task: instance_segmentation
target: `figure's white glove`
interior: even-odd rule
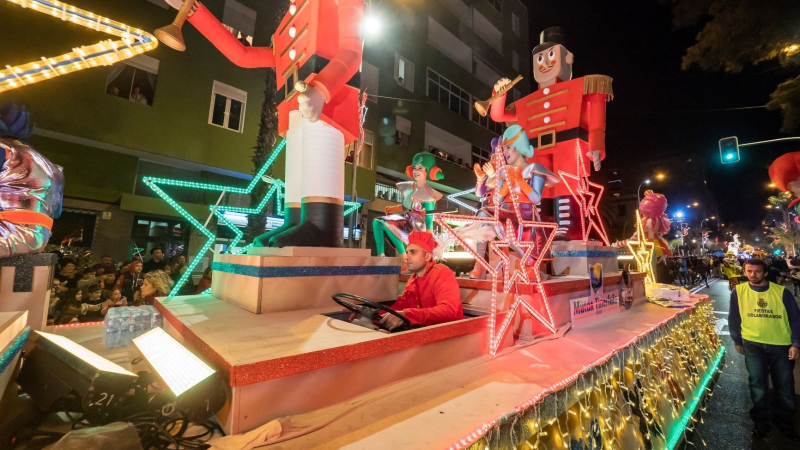
[[[186,0],[163,0],[167,3],[172,7],[179,10],[185,1]],[[200,1],[196,1],[193,6],[191,12],[189,13],[189,17],[193,17],[191,16],[196,12],[199,2]]]
[[[305,90],[298,95],[298,108],[304,118],[313,123],[319,120],[325,103],[325,98],[322,91],[312,86],[306,86]]]
[[[593,162],[594,167],[595,171],[599,171],[601,167],[600,151],[590,151],[586,153],[586,156],[590,158]]]
[[[501,91],[503,87],[511,83],[510,79],[503,77],[505,78],[502,78],[494,85],[493,90],[494,88],[494,93],[497,93]]]

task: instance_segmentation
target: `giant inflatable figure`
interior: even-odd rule
[[[593,162],[595,170],[599,170],[605,155],[605,137],[606,103],[613,98],[612,78],[602,75],[592,75],[572,80],[572,67],[574,56],[565,48],[563,31],[558,27],[550,27],[541,32],[540,43],[533,50],[534,69],[533,74],[539,89],[514,103],[514,108],[506,108],[506,95],[502,95],[491,104],[490,113],[492,120],[499,122],[515,121],[522,126],[536,153],[529,162],[538,163],[557,175],[561,171],[578,177],[590,173],[589,162]],[[557,240],[582,240],[581,212],[577,202],[564,182],[544,190],[543,198],[554,198],[554,214],[559,225],[556,235]],[[503,77],[494,87],[494,92],[498,92],[511,81]]]
[[[778,158],[770,165],[768,173],[772,183],[774,183],[779,190],[783,191],[791,191],[795,197],[788,206],[789,209],[796,208],[800,200],[800,152],[792,152],[783,155]]]
[[[433,232],[433,213],[437,201],[442,198],[442,194],[426,184],[428,180],[437,181],[444,178],[439,168],[435,164],[435,157],[428,153],[419,153],[414,156],[411,165],[407,167],[406,173],[413,181],[398,182],[396,186],[403,196],[402,204],[385,208],[386,215],[373,220],[373,232],[378,256],[384,256],[385,238],[389,239],[395,247],[399,256],[404,254],[409,234],[413,231],[424,231]]]
[[[63,193],[64,177],[61,167],[52,163],[32,148],[23,142],[30,134],[32,130],[29,113],[23,108],[19,109],[12,103],[8,103],[0,109],[0,257],[42,251],[49,239],[53,224],[53,219],[60,217]]]
[[[671,223],[666,212],[668,204],[666,197],[661,194],[655,193],[651,190],[647,190],[639,203],[639,209],[646,240],[655,244],[654,248],[656,257],[659,258],[663,256],[670,257],[672,256],[668,243],[663,237],[670,231]],[[622,248],[627,248],[627,240],[615,242],[615,246]],[[638,232],[635,232],[630,240],[639,240]]]
[[[278,96],[283,98],[278,107],[279,121],[279,134],[287,139],[286,168],[285,221],[283,226],[257,238],[254,245],[279,247],[292,246],[341,247],[343,237],[344,165],[344,146],[359,137],[358,85],[353,78],[361,66],[362,48],[361,26],[363,9],[363,0],[306,0],[293,3],[272,37],[273,47],[252,47],[243,45],[205,6],[194,0],[185,0],[193,3],[193,10],[188,19],[220,52],[236,65],[247,68],[276,68]],[[171,41],[156,33],[160,40],[171,47]],[[180,0],[169,0],[175,7]],[[182,49],[182,43],[172,48]]]
[[[536,208],[541,202],[542,194],[546,188],[557,184],[561,181],[554,174],[541,164],[537,163],[527,163],[529,159],[534,158],[535,151],[522,127],[518,125],[512,125],[505,130],[500,143],[501,153],[494,152],[494,158],[504,158],[506,164],[496,176],[496,187],[493,194],[491,203],[485,203],[477,215],[481,217],[490,217],[496,214],[503,224],[510,219],[516,226],[518,221],[512,201],[512,196],[516,197],[522,221],[529,221],[538,219]],[[483,265],[477,265],[476,269],[469,274],[474,278],[483,276]],[[488,242],[482,242],[477,245],[476,250],[480,256],[485,253]],[[500,228],[497,232],[501,237],[505,231]],[[478,172],[478,184],[481,184],[481,172]]]

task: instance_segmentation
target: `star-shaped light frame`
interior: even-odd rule
[[[39,12],[60,20],[121,38],[115,41],[109,39],[95,44],[73,48],[71,52],[47,58],[42,57],[38,60],[15,66],[4,65],[0,73],[0,93],[43,81],[54,79],[62,75],[94,67],[111,65],[151,50],[157,48],[158,42],[153,35],[139,29],[59,1],[51,0],[5,0],[29,10]]]
[[[558,174],[575,200],[579,204],[582,238],[582,243],[587,244],[590,235],[593,229],[606,246],[610,246],[610,242],[599,213],[599,205],[604,189],[602,185],[590,181],[584,162],[584,157],[580,142],[576,142],[577,164],[576,173],[573,174],[560,170]]]
[[[644,229],[639,210],[637,208],[636,213],[636,224],[637,230],[634,238],[627,240],[627,247],[633,255],[637,265],[637,270],[646,274],[646,281],[655,283],[655,280],[651,263],[655,247],[654,243],[648,240],[645,234]]]
[[[463,240],[448,222],[471,223],[481,223],[497,228],[502,226],[497,207],[493,217],[484,217],[442,214],[435,214],[434,219],[445,233],[451,236],[475,258],[476,264],[480,264],[492,278],[491,316],[489,322],[490,331],[489,354],[496,355],[510,324],[521,304],[527,310],[552,333],[556,332],[555,323],[546,293],[540,276],[539,269],[554,240],[557,224],[522,220],[516,194],[510,189],[510,195],[519,226],[516,231],[508,220],[505,225],[505,238],[490,243],[490,250],[499,256],[502,261],[496,268],[491,266],[488,261]],[[536,285],[538,293],[547,313],[547,318],[534,308],[519,292],[519,284],[526,285]],[[514,290],[514,300],[498,330],[497,325],[497,298],[499,293],[507,294]],[[506,249],[516,247],[525,249],[521,260],[522,269],[512,268]],[[496,166],[504,181],[511,184],[503,155],[499,152],[495,154]],[[535,234],[537,229],[546,232],[544,245],[538,255],[532,256],[536,249]],[[535,262],[530,266],[535,278],[532,282],[524,265],[531,259]],[[533,241],[522,240],[526,228],[530,228]],[[500,286],[500,274],[501,270],[503,274],[502,290]]]
[[[201,248],[196,257],[191,260],[187,269],[168,294],[168,298],[175,296],[187,281],[205,253],[213,246],[217,236],[196,219],[173,198],[163,190],[160,186],[168,186],[217,192],[250,195],[257,185],[261,182],[268,183],[262,178],[286,146],[286,140],[282,140],[275,148],[266,162],[256,173],[250,183],[245,187],[228,186],[171,179],[150,177],[143,177],[143,182],[185,219],[201,232],[208,239]],[[224,216],[224,212],[233,212],[245,214],[260,214],[275,194],[281,197],[284,184],[281,180],[276,179],[271,182],[271,187],[256,207],[252,208],[244,207],[228,206],[223,204],[209,205],[209,208],[221,223],[229,228],[236,236],[228,247],[228,253],[239,254],[246,252],[253,244],[231,251],[240,240],[244,234]],[[345,201],[346,210],[344,212],[345,216],[357,210],[360,206],[359,202]]]

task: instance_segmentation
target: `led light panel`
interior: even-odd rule
[[[134,339],[134,343],[148,362],[176,396],[179,396],[215,373],[214,369],[198,358],[161,328],[155,328]]]
[[[138,376],[105,358],[104,358],[63,336],[53,334],[44,332],[36,331],[39,335],[90,365],[100,371],[120,374],[134,377]]]

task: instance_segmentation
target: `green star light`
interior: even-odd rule
[[[226,186],[215,184],[192,182],[165,178],[143,177],[143,182],[195,227],[208,239],[169,293],[168,298],[175,296],[187,281],[200,261],[200,257],[208,251],[216,240],[216,235],[193,217],[168,194],[158,186],[168,186],[247,195],[251,194],[255,187],[262,179],[277,157],[287,144],[284,139],[273,151],[269,158],[254,176],[247,187]],[[267,193],[255,208],[250,208],[220,205],[209,205],[209,208],[217,218],[219,222],[228,227],[236,236],[228,247],[229,253],[242,238],[244,234],[224,216],[225,211],[246,214],[259,214],[275,194],[280,202],[283,196],[284,183],[276,178]],[[360,203],[346,200],[344,215],[346,216],[358,210]],[[245,252],[254,245],[252,243],[231,253],[240,254]],[[279,203],[279,216],[283,212]]]

